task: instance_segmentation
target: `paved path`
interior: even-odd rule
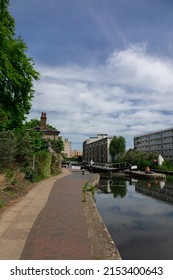
[[[82,186],[94,175],[89,173],[82,176],[81,172],[74,172],[70,173],[66,168],[61,175],[51,178],[40,183],[35,187],[24,197],[17,203],[5,211],[0,217],[0,259],[54,259],[92,259],[91,252],[91,246],[88,234],[88,227],[83,204]]]

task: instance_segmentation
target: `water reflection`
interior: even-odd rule
[[[111,193],[109,192],[113,193],[114,197],[118,197],[118,196],[122,197],[126,196],[127,190],[127,182],[123,180],[118,180],[117,182],[114,178],[112,179],[107,179],[107,180],[105,179],[101,180],[100,183],[99,190],[103,191],[105,193]]]
[[[110,179],[102,178],[100,184],[98,191],[95,196],[97,207],[108,229],[118,248],[123,259],[173,259],[173,240],[172,236],[173,228],[173,183],[170,181],[164,182],[127,179],[113,177]]]

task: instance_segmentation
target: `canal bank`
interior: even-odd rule
[[[82,201],[83,197],[82,190],[83,185],[87,182],[94,184],[98,183],[99,175],[86,173],[83,176],[81,172],[72,172],[67,169],[63,169],[63,174],[44,181],[40,183],[35,187],[24,197],[18,202],[4,211],[0,217],[0,259],[12,260],[15,259],[95,259],[121,259],[120,255],[105,226],[98,212],[90,193],[88,193],[86,202]]]
[[[120,260],[121,256],[104,222],[96,206],[95,199],[94,201],[93,196],[91,192],[87,192],[86,200],[85,205],[85,211],[89,228],[89,236],[91,240],[91,248],[92,256],[94,256],[94,259],[107,260]],[[100,179],[100,175],[99,174],[95,174],[96,176],[90,182],[90,184],[97,187],[99,183]]]

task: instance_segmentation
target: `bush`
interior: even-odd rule
[[[56,175],[62,172],[61,168],[61,164],[62,158],[60,154],[52,153],[51,164],[51,173],[52,175]]]
[[[39,179],[46,178],[50,176],[51,174],[51,154],[47,151],[41,150],[43,151],[38,151],[35,155],[35,167],[34,169],[36,178]]]
[[[1,198],[0,201],[0,208],[4,207],[5,203]]]
[[[14,133],[11,131],[5,131],[7,132],[1,131],[0,134],[0,169],[2,169],[7,168],[12,166],[15,160],[16,145],[16,141]]]
[[[171,161],[165,160],[164,161],[162,165],[157,167],[159,170],[173,171],[173,165]]]
[[[127,164],[136,165],[137,165],[138,169],[144,170],[146,166],[149,166],[151,168],[156,168],[154,161],[154,160],[159,156],[154,153],[146,153],[134,150],[130,150],[122,157],[121,158],[121,162],[126,162]]]

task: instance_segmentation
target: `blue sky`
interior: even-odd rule
[[[41,112],[47,112],[48,123],[60,130],[62,138],[68,138],[72,143],[72,149],[82,149],[82,142],[91,136],[101,133],[106,133],[110,136],[125,136],[127,148],[133,148],[133,136],[173,126],[173,0],[167,0],[41,0],[11,0],[10,11],[16,22],[16,36],[20,35],[28,47],[28,55],[34,59],[35,67],[41,74],[40,80],[34,83],[35,95],[32,104],[32,109],[27,119],[40,118]]]

